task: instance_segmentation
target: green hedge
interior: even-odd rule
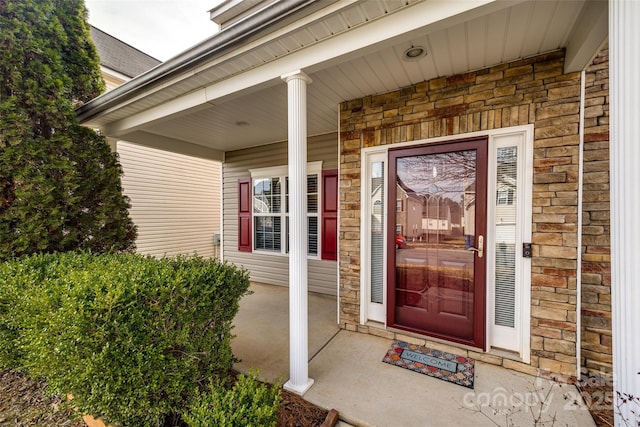
[[[93,255],[88,253],[66,253],[31,256],[0,264],[0,367],[26,370],[32,376],[46,378],[53,393],[73,393],[75,403],[81,411],[101,417],[111,423],[129,426],[157,426],[169,415],[180,413],[197,394],[198,388],[226,373],[234,361],[230,345],[232,321],[238,310],[239,298],[248,293],[249,277],[246,271],[225,263],[197,258],[156,259],[132,254]]]
[[[233,387],[227,387],[219,383],[211,383],[207,391],[199,394],[192,402],[182,417],[188,427],[276,427],[278,411],[282,404],[280,382],[270,386],[259,381],[257,371],[250,371],[248,376],[238,374],[237,379]]]

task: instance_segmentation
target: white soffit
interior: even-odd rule
[[[344,62],[353,54],[359,55],[367,50],[375,50],[375,43],[390,44],[394,38],[423,27],[469,11],[486,4],[492,4],[492,0],[481,0],[453,2],[409,0],[403,1],[393,0],[381,1],[371,0],[349,4],[345,9],[342,5],[349,2],[340,2],[293,23],[288,27],[268,35],[269,41],[260,40],[246,45],[201,67],[190,74],[210,83],[206,88],[208,102],[217,103],[243,95],[245,88],[252,88],[266,83],[279,84],[279,76],[293,69],[304,68],[311,72],[315,69],[324,68],[339,61]],[[139,106],[138,101],[110,112],[108,122],[112,122],[105,130],[108,134],[119,135],[133,129],[130,122],[136,123],[141,120],[133,118]],[[160,102],[166,101],[169,92],[185,93],[195,88],[193,77],[175,84],[173,88],[163,84],[162,93],[157,92],[148,97],[145,102],[157,97]],[[314,23],[326,29],[325,33],[318,33],[309,46],[302,45],[301,33],[306,33],[307,28],[314,28]],[[269,55],[270,59],[259,60],[257,56],[249,54],[257,50]],[[97,119],[88,124],[96,126],[105,125],[105,121]],[[327,9],[335,11],[327,16]],[[113,122],[121,119],[120,123]]]
[[[226,56],[222,56],[177,79],[165,83],[162,88],[96,120],[96,124],[106,129],[108,135],[121,135],[140,130],[222,150],[236,149],[286,139],[286,87],[280,82],[279,75],[301,67],[312,77],[313,83],[308,86],[309,106],[309,135],[336,132],[339,102],[388,91],[433,78],[461,73],[565,47],[576,35],[577,21],[583,11],[584,1],[481,1],[477,2],[415,1],[372,1],[351,2],[344,8],[344,2],[332,3],[329,16],[322,16],[323,9],[259,40],[251,41]],[[428,56],[417,62],[402,61],[402,53],[410,45],[426,47]],[[237,122],[248,122],[249,126],[239,127]]]

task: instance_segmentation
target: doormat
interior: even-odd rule
[[[394,341],[383,359],[383,362],[420,373],[469,388],[474,389],[474,368],[475,360],[473,359],[425,347],[407,343],[402,341]]]

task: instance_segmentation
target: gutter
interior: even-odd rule
[[[218,33],[186,51],[164,62],[124,84],[90,101],[75,110],[80,122],[85,122],[105,111],[135,97],[139,93],[150,88],[164,80],[204,63],[212,58],[237,45],[268,27],[315,3],[317,7],[314,10],[324,7],[325,3],[312,0],[281,0],[276,2],[254,15]]]
[[[582,304],[581,300],[582,292],[582,282],[581,278],[582,270],[582,242],[583,234],[582,230],[583,224],[583,196],[584,174],[584,155],[585,97],[586,72],[583,68],[581,72],[580,93],[579,133],[578,187],[577,224],[577,255],[576,278],[576,359],[577,363],[576,370],[576,377],[580,382],[581,378],[581,361],[582,357],[581,352]]]

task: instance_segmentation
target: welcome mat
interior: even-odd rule
[[[407,343],[402,341],[394,341],[384,357],[383,362],[410,370],[473,389],[474,387],[474,368],[475,360],[473,359],[425,347]]]

